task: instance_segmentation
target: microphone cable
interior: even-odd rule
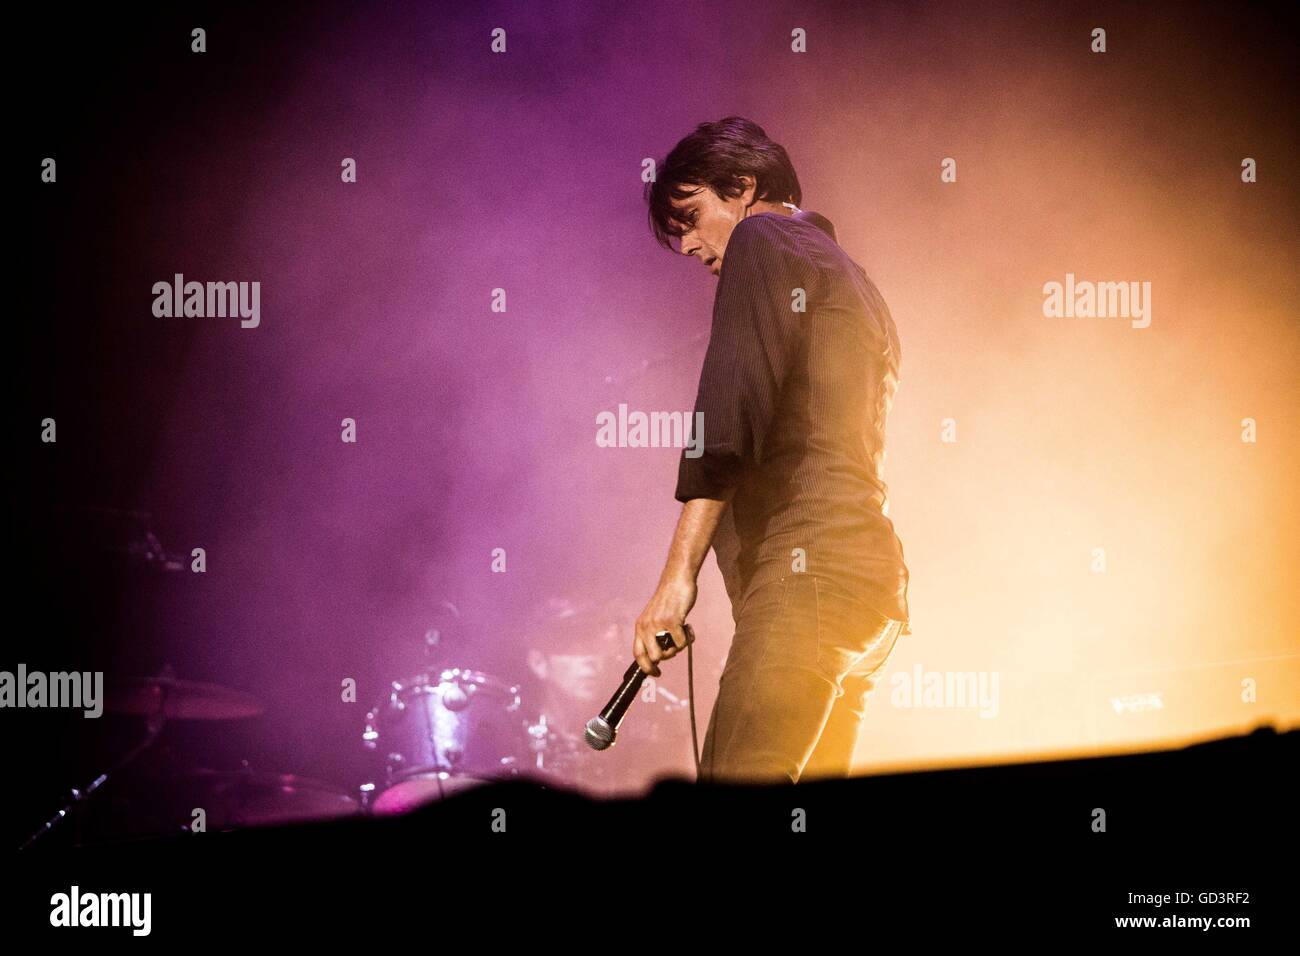
[[[695,697],[693,679],[693,639],[687,643],[688,659],[688,696],[689,700],[692,749],[696,772],[696,783],[700,781],[701,763],[697,734],[695,707]]]
[[[693,648],[695,641],[694,629],[688,624],[683,622],[683,630],[687,638],[688,670],[688,699],[690,711],[690,718],[692,749],[696,774],[696,780],[698,784],[701,771],[701,757],[699,748],[695,707],[695,699],[693,675]],[[670,645],[665,645],[665,639],[671,642],[671,634],[667,631],[660,631],[655,634],[656,640],[666,650]]]

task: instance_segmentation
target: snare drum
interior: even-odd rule
[[[454,668],[393,683],[388,698],[367,714],[363,742],[368,749],[383,755],[383,783],[375,788],[381,791],[371,804],[372,811],[381,814],[402,813],[453,792],[474,781],[482,782],[516,775],[526,744],[518,687],[478,671]]]

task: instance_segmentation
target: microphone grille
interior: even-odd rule
[[[598,751],[606,749],[614,743],[615,732],[608,722],[599,715],[589,720],[586,726],[585,739],[591,748]]]

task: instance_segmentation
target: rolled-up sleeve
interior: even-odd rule
[[[692,426],[702,432],[702,453],[695,458],[689,445],[680,460],[675,499],[684,502],[694,498],[722,499],[737,485],[745,468],[760,461],[765,440],[776,411],[780,392],[798,356],[816,270],[793,235],[769,215],[745,219],[735,227],[724,254],[713,311],[711,332],[699,383]],[[806,311],[795,311],[796,290],[802,290]]]

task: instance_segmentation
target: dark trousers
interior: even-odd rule
[[[702,782],[796,783],[803,779],[847,776],[869,696],[897,642],[903,625],[868,607],[841,584],[807,574],[793,573],[755,590],[741,608],[702,749],[700,778]]]

